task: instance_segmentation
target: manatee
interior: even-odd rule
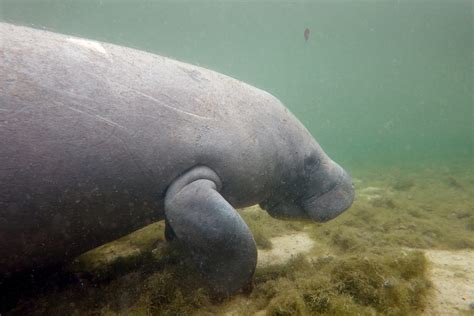
[[[354,192],[350,176],[327,156],[306,128],[272,95],[242,82],[210,70],[134,49],[8,24],[0,24],[0,81],[0,274],[4,279],[14,274],[63,263],[88,250],[118,238],[155,221],[166,220],[166,239],[181,243],[195,262],[213,292],[224,295],[235,293],[250,280],[256,267],[257,251],[251,232],[235,209],[258,204],[275,218],[308,220],[322,222],[335,218],[352,204]]]

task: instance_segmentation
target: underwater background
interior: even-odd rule
[[[180,298],[173,278],[180,273],[165,271],[161,274],[141,273],[139,278],[130,266],[149,266],[148,261],[156,257],[156,240],[145,230],[135,242],[126,239],[120,249],[138,249],[147,258],[133,256],[132,262],[112,262],[112,271],[120,270],[110,283],[110,270],[106,271],[107,283],[97,282],[87,288],[73,286],[36,293],[37,301],[27,302],[17,313],[74,314],[215,314],[244,315],[257,313],[273,315],[327,314],[331,315],[372,314],[376,313],[398,315],[425,313],[429,315],[468,314],[474,311],[474,273],[471,268],[474,248],[474,209],[473,20],[473,1],[343,1],[152,1],[70,0],[50,1],[0,0],[0,21],[102,41],[147,51],[221,72],[267,91],[279,98],[303,123],[330,156],[353,175],[357,196],[353,207],[337,219],[325,225],[279,222],[254,209],[243,210],[242,215],[251,228],[260,250],[270,251],[282,236],[296,236],[293,244],[304,243],[303,232],[311,240],[306,257],[293,256],[290,261],[257,268],[254,290],[223,303],[211,302],[196,292]],[[437,260],[448,260],[452,256],[467,264],[436,274]],[[439,297],[440,289],[450,278],[463,287]],[[111,262],[105,253],[97,253],[94,260]],[[445,299],[443,306],[429,307],[433,301]],[[173,284],[160,291],[162,284]],[[274,227],[266,232],[260,227]]]

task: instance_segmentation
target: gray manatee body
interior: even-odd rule
[[[85,251],[115,239],[154,221],[166,219],[166,237],[182,242],[188,248],[213,290],[219,293],[233,293],[250,279],[255,269],[257,254],[253,237],[235,209],[259,203],[274,217],[327,221],[349,208],[353,198],[352,183],[347,173],[327,156],[303,125],[272,95],[239,81],[213,71],[133,49],[7,24],[0,25],[0,276],[65,262]]]

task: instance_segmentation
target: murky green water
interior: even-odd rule
[[[137,48],[217,70],[271,92],[282,100],[308,128],[332,157],[343,164],[356,168],[362,164],[403,164],[422,161],[471,160],[473,154],[472,73],[473,32],[472,1],[259,1],[89,1],[35,1],[1,0],[0,7],[2,20]],[[303,34],[306,27],[311,31],[306,43]]]
[[[407,249],[472,251],[474,244],[472,233],[474,225],[474,193],[473,37],[473,1],[463,1],[229,1],[33,0],[0,0],[0,21],[4,21],[131,47],[155,53],[221,72],[268,91],[278,97],[306,126],[329,155],[353,174],[357,195],[353,208],[326,225],[274,221],[259,209],[248,209],[241,212],[253,233],[260,251],[272,246],[271,238],[304,234],[316,244],[303,259],[281,266],[257,267],[253,291],[239,295],[221,304],[207,301],[192,289],[182,290],[190,295],[183,299],[174,282],[176,261],[165,259],[166,264],[155,266],[163,240],[161,230],[159,239],[151,226],[114,244],[92,252],[92,266],[110,279],[79,285],[73,282],[60,290],[54,285],[43,292],[41,286],[32,303],[20,307],[19,314],[25,309],[34,314],[45,312],[56,314],[151,314],[191,312],[201,309],[202,314],[243,313],[276,315],[288,306],[280,302],[290,297],[303,301],[308,294],[320,300],[317,308],[327,308],[309,314],[335,314],[349,312],[392,314],[421,313],[426,306],[424,296],[432,286],[425,271],[427,264],[418,252],[414,258],[406,255]],[[362,279],[374,276],[370,269],[378,270],[388,284],[403,284],[392,288],[394,295],[379,284],[373,286],[375,304],[366,301]],[[334,270],[349,271],[352,266],[356,289],[335,288]],[[414,278],[400,277],[396,268],[400,262],[410,269],[411,259],[419,268]],[[300,312],[305,316],[312,305],[304,301],[288,314]],[[420,301],[407,303],[413,289],[419,289]],[[315,290],[309,282],[323,284]],[[307,41],[304,35],[306,27],[310,31]],[[299,281],[309,283],[299,289]],[[317,269],[310,275],[305,274],[309,269]],[[470,294],[464,307],[474,297]]]

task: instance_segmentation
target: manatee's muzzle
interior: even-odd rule
[[[260,205],[261,208],[267,211],[269,215],[275,218],[280,219],[305,220],[312,220],[305,211],[299,207],[292,201],[273,203],[267,201],[263,201]]]
[[[313,220],[319,222],[324,222],[335,218],[351,206],[354,198],[354,189],[351,177],[349,175],[343,168],[337,165],[339,171],[339,175],[331,188],[325,192],[313,196],[302,201],[301,205],[305,211],[311,218]]]

